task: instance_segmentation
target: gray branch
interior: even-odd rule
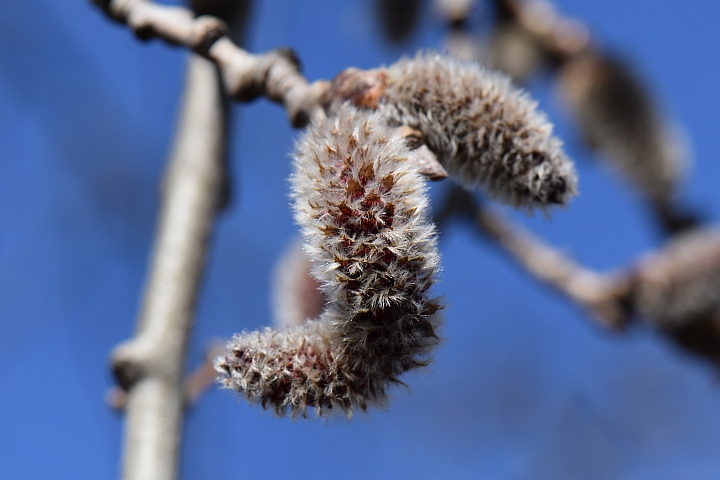
[[[135,337],[119,345],[112,354],[112,365],[119,383],[127,392],[124,464],[124,478],[156,480],[176,478],[184,407],[183,374],[187,345],[192,325],[198,288],[204,270],[205,254],[215,212],[219,204],[225,166],[225,141],[227,106],[216,65],[197,55],[189,57],[182,110],[173,148],[164,180],[160,216],[151,264]]]
[[[616,328],[624,326],[629,320],[620,303],[621,294],[624,290],[622,278],[596,272],[580,266],[559,251],[545,244],[537,238],[485,207],[480,207],[476,215],[476,223],[483,232],[494,240],[522,266],[537,279],[553,287],[570,299],[590,312],[593,318],[605,327]]]
[[[435,218],[439,224],[452,216],[461,216],[472,218],[483,234],[492,240],[516,261],[530,275],[553,288],[571,301],[587,310],[598,323],[605,327],[617,329],[624,326],[630,321],[630,317],[623,305],[630,287],[630,279],[627,272],[612,273],[599,273],[581,266],[558,250],[551,247],[538,238],[487,207],[478,203],[468,192],[456,186]]]

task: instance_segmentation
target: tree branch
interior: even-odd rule
[[[283,48],[256,55],[251,54],[236,45],[228,34],[228,28],[222,19],[209,15],[194,16],[193,11],[187,8],[162,6],[147,0],[91,0],[113,19],[130,27],[138,37],[144,40],[157,37],[172,45],[181,45],[213,61],[219,67],[224,88],[233,99],[244,102],[263,96],[283,105],[293,127],[303,127],[312,120],[325,119],[325,110],[335,102],[350,100],[359,107],[376,109],[385,89],[385,73],[381,68],[366,71],[350,68],[337,75],[332,81],[318,80],[311,84],[300,72],[300,63],[291,49]],[[448,174],[426,149],[418,148],[413,158],[418,164],[421,174],[431,180],[442,180]],[[400,132],[407,137],[407,132]]]
[[[582,267],[555,249],[547,245],[538,238],[486,207],[477,203],[471,195],[459,187],[454,187],[443,208],[436,217],[436,221],[440,222],[455,214],[472,218],[482,232],[504,250],[530,274],[538,280],[549,285],[575,303],[587,310],[598,323],[605,327],[616,329],[623,327],[631,320],[623,304],[629,290],[629,280],[623,275],[602,274]]]
[[[181,45],[213,61],[220,69],[225,89],[232,98],[239,101],[248,101],[262,95],[283,105],[293,126],[302,127],[311,120],[323,118],[325,114],[318,100],[328,84],[325,80],[311,84],[301,75],[299,63],[291,49],[280,49],[257,55],[251,54],[236,45],[228,35],[228,28],[224,21],[211,15],[202,15],[197,18],[189,8],[162,6],[146,0],[92,0],[113,19],[128,26],[141,39],[145,40],[157,37],[172,45]]]
[[[152,260],[135,337],[119,345],[112,354],[112,365],[120,386],[127,391],[124,467],[124,479],[171,479],[177,477],[179,446],[184,406],[183,377],[186,350],[192,323],[199,284],[203,273],[206,252],[214,214],[220,202],[221,186],[224,179],[227,107],[217,69],[212,63],[193,54],[188,61],[187,78],[180,121],[164,182],[160,217]]]

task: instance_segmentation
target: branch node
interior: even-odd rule
[[[137,337],[122,343],[115,348],[111,355],[111,362],[112,370],[118,383],[123,390],[128,391],[140,380],[148,375],[148,369],[151,363],[150,358],[150,352],[146,346],[147,342],[143,342],[142,337]]]
[[[191,48],[198,53],[204,56],[208,56],[210,48],[218,40],[229,33],[229,28],[224,21],[216,17],[207,15],[197,17],[195,21],[191,39],[189,41]]]

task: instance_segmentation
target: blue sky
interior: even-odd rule
[[[578,309],[535,282],[466,225],[453,222],[441,233],[442,281],[437,288],[447,302],[443,344],[428,372],[405,376],[410,389],[397,389],[387,411],[373,411],[352,421],[289,421],[238,400],[231,392],[212,390],[188,413],[183,443],[182,476],[187,479],[254,478],[434,479],[715,478],[720,474],[720,387],[715,370],[681,352],[648,328],[638,327],[621,336],[600,330]],[[158,207],[158,184],[171,138],[186,53],[157,42],[141,43],[86,2],[4,0],[0,31],[0,479],[96,479],[117,477],[123,419],[104,404],[104,394],[112,382],[106,357],[113,346],[132,334]],[[233,203],[217,222],[188,363],[197,365],[209,340],[270,324],[269,286],[273,263],[296,233],[288,203],[289,156],[295,135],[279,106],[263,100],[234,107],[230,160],[235,191]],[[587,23],[601,46],[631,59],[662,107],[687,130],[695,159],[680,196],[714,224],[720,216],[720,167],[717,144],[720,127],[720,3],[710,0],[557,0],[558,9]],[[558,106],[546,78],[529,86],[553,121],[579,171],[581,196],[548,218],[508,212],[519,222],[590,267],[604,270],[624,265],[663,240],[640,198],[584,150],[569,119]],[[254,52],[287,45],[296,49],[308,79],[330,78],[347,66],[366,68],[389,63],[420,48],[439,48],[445,32],[440,19],[428,9],[421,18],[421,29],[408,43],[391,47],[382,41],[369,1],[268,1],[255,3],[247,47]],[[432,186],[436,205],[447,185]]]

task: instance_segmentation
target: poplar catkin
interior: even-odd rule
[[[720,232],[713,230],[697,230],[679,236],[663,249],[645,257],[636,265],[631,293],[632,304],[639,315],[658,327],[671,330],[695,323],[709,322],[720,319]]]
[[[565,203],[577,193],[577,180],[573,165],[561,149],[562,144],[552,133],[553,127],[528,94],[512,85],[507,76],[486,69],[473,62],[465,62],[446,56],[434,54],[419,54],[414,58],[401,60],[384,70],[385,90],[378,107],[393,124],[409,126],[422,132],[425,142],[452,176],[456,177],[467,187],[480,188],[488,195],[517,207],[532,208]]]
[[[438,344],[439,304],[428,295],[439,267],[435,230],[427,218],[428,202],[424,184],[404,140],[387,123],[382,112],[362,111],[345,104],[322,122],[311,125],[298,143],[292,179],[295,216],[305,236],[305,250],[313,265],[313,273],[329,303],[318,318],[284,331],[270,329],[237,335],[229,342],[226,354],[215,361],[224,386],[237,390],[251,401],[273,408],[276,413],[306,416],[310,410],[323,417],[337,410],[350,417],[355,411],[386,403],[388,386],[401,383],[398,377],[407,370],[426,365],[431,350]]]

